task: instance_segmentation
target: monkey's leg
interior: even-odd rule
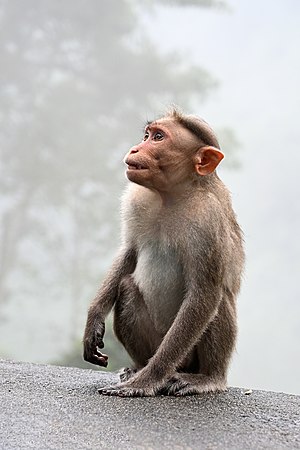
[[[157,332],[147,310],[143,297],[134,281],[132,276],[128,275],[121,280],[118,298],[115,305],[114,314],[114,330],[117,337],[123,345],[134,362],[136,369],[140,369],[147,365],[148,360],[152,357],[160,343],[162,338]],[[135,369],[129,370],[124,379],[129,379],[136,371]],[[122,376],[122,381],[125,381]]]
[[[225,297],[219,308],[218,313],[202,336],[200,341],[196,348],[199,364],[199,373],[177,373],[169,382],[166,390],[168,395],[184,396],[196,394],[204,392],[225,391],[227,384],[227,371],[230,358],[234,349],[237,331],[235,310]]]

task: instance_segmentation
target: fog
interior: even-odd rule
[[[218,173],[232,192],[233,203],[245,236],[247,264],[239,301],[239,338],[229,377],[230,385],[281,391],[300,394],[299,316],[300,230],[299,176],[300,154],[298,147],[300,140],[300,54],[299,1],[227,1],[225,6],[208,7],[204,1],[89,1],[29,1],[8,0],[0,2],[0,107],[0,188],[1,237],[0,258],[0,357],[37,362],[61,362],[70,353],[80,360],[81,341],[88,305],[114,256],[119,242],[118,205],[125,179],[122,158],[129,147],[140,139],[144,122],[159,115],[171,103],[177,104],[188,113],[195,113],[206,119],[218,132],[226,157]]]

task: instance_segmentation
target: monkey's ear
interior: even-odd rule
[[[195,156],[195,169],[198,174],[202,176],[207,175],[213,172],[224,157],[224,154],[218,149],[214,147],[210,146],[206,146],[199,149]]]

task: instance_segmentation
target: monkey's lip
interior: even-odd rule
[[[127,170],[144,170],[149,169],[146,166],[140,163],[137,163],[129,161],[125,161],[125,162],[127,165]]]

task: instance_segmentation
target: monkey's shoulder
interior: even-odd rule
[[[208,222],[212,226],[217,223],[221,223],[227,219],[227,216],[231,216],[233,213],[230,198],[226,197],[219,198],[218,193],[214,192],[206,192],[201,190],[196,192],[187,199],[181,208],[180,215],[189,222],[201,226],[207,226]]]

